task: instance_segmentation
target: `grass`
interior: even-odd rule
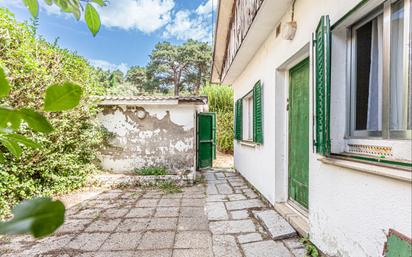
[[[306,256],[311,257],[319,257],[319,253],[317,249],[307,237],[303,237],[305,238],[301,238],[300,242],[303,244],[304,244],[306,252]]]
[[[162,176],[167,175],[167,169],[164,167],[152,166],[150,167],[144,167],[140,169],[135,169],[134,171],[137,175],[146,176]]]
[[[174,182],[168,181],[163,181],[158,184],[158,188],[160,189],[166,193],[171,194],[179,193],[183,192],[181,188],[182,187],[177,186]]]

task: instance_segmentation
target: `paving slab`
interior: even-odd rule
[[[111,234],[107,240],[104,243],[100,249],[101,250],[105,251],[114,250],[134,250],[137,246],[142,236],[142,233],[132,232],[134,233],[117,233]]]
[[[242,257],[241,251],[240,250],[236,242],[236,240],[234,236],[230,235],[213,235],[213,252],[215,257],[229,257],[227,256],[234,257]]]
[[[243,250],[246,257],[293,257],[293,256],[288,249],[284,246],[282,242],[277,242],[270,240],[266,241],[264,241],[251,243],[242,245]]]
[[[293,237],[297,235],[296,231],[293,228],[286,220],[275,211],[273,210],[266,210],[264,211],[253,211],[254,216],[259,220],[260,220],[263,225],[269,233],[272,239],[276,240],[288,238]]]
[[[250,199],[248,200],[233,201],[227,202],[225,203],[227,207],[228,210],[241,210],[254,208],[258,208],[265,207],[265,206],[261,200],[257,199]]]
[[[248,243],[252,242],[261,241],[263,240],[261,234],[257,233],[251,233],[249,234],[243,234],[238,236],[238,240],[240,244]]]
[[[110,235],[110,233],[83,233],[79,235],[72,241],[66,246],[66,248],[79,250],[88,251],[95,251],[99,249],[100,247],[104,242]]]
[[[192,248],[202,248],[211,249],[211,235],[209,231],[181,231],[176,234],[176,236],[174,248],[187,248],[185,249]]]
[[[144,234],[138,247],[138,249],[163,249],[172,248],[173,246],[175,236],[175,232],[172,231],[162,232],[149,231]]]
[[[209,223],[210,229],[213,234],[229,234],[246,233],[255,232],[256,228],[254,224],[251,220],[232,220],[228,221],[219,221],[211,222]]]
[[[223,202],[209,202],[206,204],[206,208],[208,219],[211,220],[226,220],[229,218],[225,206]]]

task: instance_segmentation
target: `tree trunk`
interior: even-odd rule
[[[202,72],[200,68],[199,68],[198,72],[197,79],[195,86],[195,95],[198,96],[199,94],[201,84]]]

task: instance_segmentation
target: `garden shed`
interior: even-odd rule
[[[107,144],[101,147],[100,158],[103,169],[116,173],[129,173],[145,167],[164,167],[173,174],[194,172],[198,164],[197,151],[199,147],[197,138],[198,130],[198,118],[200,114],[204,114],[208,109],[208,98],[203,96],[192,96],[188,97],[178,96],[140,96],[130,97],[106,96],[100,98],[99,104],[100,110],[97,116],[99,122],[110,134]],[[211,127],[206,129],[213,135]],[[209,143],[213,146],[213,138]],[[206,147],[212,151],[213,147]]]

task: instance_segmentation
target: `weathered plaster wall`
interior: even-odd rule
[[[387,230],[393,228],[411,237],[412,220],[410,213],[412,206],[411,184],[387,178],[324,164],[319,161],[320,156],[312,152],[312,120],[310,126],[310,141],[309,202],[310,239],[329,256],[343,256],[352,257],[381,256]],[[264,145],[253,147],[235,142],[234,151],[236,169],[272,203],[288,201],[288,113],[286,109],[288,94],[288,69],[308,56],[313,64],[310,46],[312,35],[322,15],[330,15],[331,23],[334,23],[361,1],[357,0],[320,0],[315,2],[310,0],[296,0],[295,18],[298,27],[295,39],[291,41],[283,40],[281,36],[276,37],[275,30],[271,33],[238,78],[232,84],[235,91],[235,100],[243,96],[252,89],[257,80],[261,80],[264,86]],[[332,118],[332,135],[341,135],[345,130],[345,102],[344,79],[345,73],[335,71],[333,81],[343,80],[342,84],[336,83],[332,85],[332,94],[342,96],[336,100]],[[384,1],[369,0],[368,5],[372,8]],[[313,94],[311,90],[310,95],[311,102],[309,109],[312,118],[313,103]],[[290,12],[282,18],[282,24],[290,20]],[[339,62],[343,62],[345,57],[335,55]],[[403,149],[406,153],[410,153],[410,149]]]
[[[98,118],[102,125],[110,132],[114,133],[114,138],[111,139],[109,145],[102,148],[101,153],[101,158],[103,169],[114,172],[131,172],[136,168],[151,166],[164,166],[174,172],[190,170],[194,170],[195,166],[196,120],[196,106],[192,105],[156,105],[134,106],[125,106],[105,106],[99,114]]]

